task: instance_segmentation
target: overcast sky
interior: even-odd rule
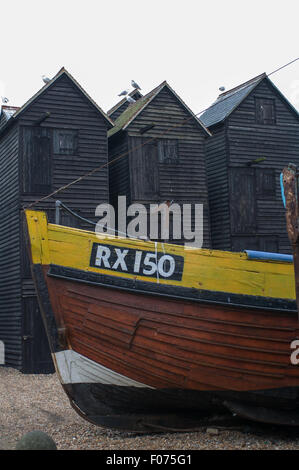
[[[252,0],[248,2],[232,0],[211,1],[189,0],[133,0],[129,2],[121,0],[53,0],[49,1],[25,0],[16,0],[9,2],[1,2],[1,47],[0,94],[8,97],[10,105],[20,106],[43,86],[41,75],[54,76],[63,65],[105,112],[118,101],[118,93],[130,85],[131,78],[138,82],[145,94],[165,79],[196,114],[210,104],[218,95],[220,86],[231,88],[263,72],[269,73],[299,56],[299,36],[298,32],[299,0]],[[270,77],[292,103],[299,109],[299,61]]]

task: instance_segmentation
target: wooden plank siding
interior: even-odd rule
[[[211,234],[212,248],[217,249],[230,250],[231,245],[230,230],[229,188],[228,174],[227,169],[228,145],[226,137],[226,126],[218,126],[213,129],[213,135],[206,140],[205,152],[207,173],[208,194],[210,213]]]
[[[122,167],[123,173],[118,172],[118,177],[116,178],[116,165],[110,165],[110,188],[111,194],[130,194],[130,202],[147,205],[169,201],[182,205],[183,203],[204,205],[204,247],[210,247],[210,228],[204,150],[205,132],[186,109],[168,88],[164,87],[152,100],[132,121],[122,133],[127,135],[127,147],[129,154],[129,160]],[[161,139],[176,139],[178,143],[178,149],[179,161],[175,163],[161,163],[157,156],[157,142]],[[109,140],[109,159],[116,155],[117,142],[114,135]],[[152,195],[147,197],[145,187],[151,188]],[[154,124],[148,131],[144,132],[145,128]],[[122,164],[118,163],[118,169]],[[114,198],[112,203],[116,203]],[[148,156],[143,153],[147,152]]]
[[[298,118],[274,90],[267,81],[263,80],[254,90],[229,117],[227,121],[227,136],[229,143],[230,157],[229,162],[231,166],[245,166],[249,160],[266,157],[264,161],[254,167],[258,169],[265,168],[275,169],[275,178],[276,186],[274,199],[260,199],[257,195],[257,226],[256,231],[257,235],[278,237],[278,251],[282,253],[291,253],[291,249],[286,231],[285,212],[282,202],[280,184],[280,174],[283,168],[290,162],[299,162],[299,122]],[[272,125],[262,125],[256,123],[255,99],[266,98],[274,100],[275,106],[276,123]]]
[[[78,178],[88,172],[107,163],[108,154],[107,131],[107,125],[104,120],[84,96],[83,97],[67,77],[62,76],[55,82],[55,86],[49,89],[30,106],[19,120],[20,130],[20,181],[24,180],[24,131],[46,112],[50,112],[50,116],[39,126],[48,129],[52,143],[54,129],[73,129],[78,131],[78,143],[76,155],[65,155],[55,154],[53,150],[51,166],[52,178],[51,191],[54,191]],[[96,221],[95,212],[97,205],[109,201],[108,173],[107,165],[99,171],[79,182],[50,199],[37,204],[36,208],[46,209],[50,221],[54,222],[55,214],[54,201],[58,199],[84,217],[90,220]],[[22,293],[27,296],[34,294],[34,287],[32,281],[28,279],[28,259],[23,264],[23,272]],[[93,227],[73,218],[69,214],[61,213],[61,223],[89,230]],[[22,191],[21,198],[21,205],[25,206],[43,197],[44,193],[29,194]]]
[[[36,204],[33,208],[46,210],[50,223],[55,221],[55,199],[61,201],[87,219],[96,220],[95,211],[97,205],[109,201],[108,171],[107,167],[108,153],[107,129],[109,125],[104,116],[66,74],[62,73],[52,84],[21,108],[21,113],[13,123],[9,133],[0,136],[1,172],[1,212],[3,224],[0,229],[0,238],[3,249],[7,246],[7,251],[2,251],[0,255],[1,275],[4,280],[0,288],[3,293],[0,302],[3,306],[0,316],[4,320],[0,324],[0,335],[13,322],[14,326],[10,333],[12,344],[17,344],[15,355],[9,350],[9,365],[30,373],[49,372],[55,370],[48,364],[47,370],[47,358],[38,357],[38,350],[45,354],[43,342],[47,342],[37,310],[36,294],[31,274],[21,218],[23,208],[96,168],[106,165],[99,171],[52,197]],[[72,131],[77,132],[76,149],[73,153],[67,154],[58,153],[54,135],[57,130]],[[68,214],[61,212],[61,224],[93,230],[93,226],[80,222]],[[28,336],[31,327],[33,339],[25,344],[21,337]],[[12,312],[13,316],[8,320],[8,312]],[[47,113],[47,118],[38,123]],[[11,137],[6,145],[7,136]]]
[[[266,77],[259,83],[225,120],[209,128],[213,135],[207,141],[206,147],[207,169],[211,218],[212,248],[237,251],[245,249],[255,249],[263,251],[278,251],[282,253],[292,253],[286,230],[285,213],[281,197],[280,180],[280,174],[283,168],[290,162],[299,163],[299,121],[297,113],[288,104]],[[275,170],[275,192],[271,195],[261,197],[256,186],[255,200],[250,202],[248,195],[247,210],[248,216],[252,208],[255,212],[255,228],[248,231],[242,229],[239,234],[234,233],[232,214],[237,196],[232,187],[232,177],[234,168],[244,172],[246,167],[249,176],[250,167],[255,172],[257,185],[258,172]],[[273,103],[275,112],[275,123],[269,124],[259,124],[257,120],[256,102],[262,99],[269,99]],[[266,159],[260,163],[248,165],[249,161],[262,158]],[[224,214],[222,223],[218,218],[218,214]],[[229,213],[223,211],[223,206],[229,209]]]
[[[51,116],[40,125],[52,131],[56,129],[74,129],[78,131],[78,155],[53,155],[52,169],[53,173],[52,180],[52,191],[56,190],[95,168],[107,163],[107,125],[87,100],[66,77],[62,76],[55,82],[55,86],[49,89],[30,106],[20,119],[20,126],[30,126],[46,112],[51,112]],[[94,215],[95,206],[102,202],[107,202],[109,198],[108,189],[108,171],[106,166],[92,176],[88,177],[55,197],[73,208],[89,215]],[[22,203],[27,204],[36,200],[38,195],[22,194]]]
[[[5,126],[6,122],[5,116],[3,111],[0,107],[1,116],[0,114],[0,130]]]
[[[18,128],[14,127],[3,136],[0,148],[0,216],[1,220],[0,233],[0,339],[4,342],[5,348],[5,365],[12,367],[21,368],[22,345],[21,332],[22,325],[21,308],[20,238],[19,184],[18,151]]]
[[[126,196],[127,200],[127,204],[131,204],[130,179],[128,149],[128,141],[126,133],[119,133],[110,139],[109,140],[108,150],[109,156],[109,185],[110,202],[116,210],[117,208],[117,204],[118,196]],[[110,163],[114,160],[116,160],[114,163]]]

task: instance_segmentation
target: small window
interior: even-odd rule
[[[258,124],[273,125],[276,123],[275,108],[275,104],[274,100],[270,99],[265,99],[257,98],[256,101],[256,121]]]
[[[276,195],[275,186],[275,169],[256,168],[256,179],[257,199],[275,199]]]
[[[76,155],[77,153],[78,132],[75,130],[67,130],[63,129],[61,130],[54,130],[54,154],[65,155]]]
[[[165,139],[158,141],[158,147],[159,163],[168,164],[178,164],[179,162],[178,147],[178,141],[173,139],[169,140],[170,139]]]

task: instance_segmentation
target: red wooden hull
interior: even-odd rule
[[[41,284],[47,290],[59,337],[59,342],[61,349],[71,349],[82,356],[114,372],[144,385],[138,388],[117,386],[106,383],[86,383],[64,384],[65,389],[77,411],[87,419],[101,425],[136,430],[146,430],[146,422],[154,429],[159,429],[159,425],[176,428],[179,422],[185,421],[180,427],[192,427],[203,413],[226,409],[251,419],[282,424],[299,424],[299,369],[290,362],[290,343],[299,336],[298,322],[296,312],[223,305],[159,296],[100,285],[49,276],[48,266],[44,266],[40,276],[35,272],[41,304],[49,333],[49,321],[41,292]]]
[[[282,315],[264,311],[253,311],[233,308],[207,305],[135,294],[102,287],[83,285],[78,289],[78,284],[68,281],[46,278],[52,305],[59,321],[63,321],[66,331],[68,343],[77,352],[118,372],[157,388],[178,387],[201,390],[233,390],[237,391],[267,389],[288,386],[295,386],[299,384],[297,369],[290,367],[290,344],[299,333],[297,320],[284,315],[282,328]]]

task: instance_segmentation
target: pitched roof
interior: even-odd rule
[[[116,119],[114,123],[114,127],[108,131],[108,137],[110,137],[118,132],[127,128],[132,122],[146,107],[161,91],[165,87],[171,91],[171,92],[178,100],[183,106],[193,117],[196,121],[207,134],[212,135],[209,131],[205,126],[190,109],[175,92],[169,85],[165,80],[162,83],[147,94],[132,104]]]
[[[20,108],[16,108],[15,112],[11,114],[10,118],[17,119],[21,113],[23,113],[31,103],[32,103],[43,93],[50,87],[52,86],[55,81],[63,75],[66,75],[74,84],[80,91],[91,103],[102,116],[103,116],[110,128],[113,127],[114,123],[109,117],[86,92],[81,86],[71,75],[63,66],[58,73],[46,84],[36,93],[22,106]]]
[[[205,124],[205,126],[209,127],[217,123],[221,122],[230,115],[232,111],[236,108],[261,81],[267,77],[266,72],[238,86],[219,95],[216,101],[200,116],[200,120]]]
[[[107,111],[107,115],[110,116],[121,106],[125,103],[127,102],[126,97],[125,97],[122,99],[115,105],[113,107]],[[135,89],[128,93],[128,95],[134,98],[134,96],[138,95],[138,98],[136,99],[140,99],[143,96],[139,90],[137,89]]]
[[[19,108],[17,107],[2,105],[0,108],[0,131],[4,128],[5,128],[8,122],[13,115]]]
[[[13,114],[14,115],[19,108],[20,107],[9,106],[3,105],[1,108],[1,120],[2,118],[4,122],[7,122],[10,118]]]

